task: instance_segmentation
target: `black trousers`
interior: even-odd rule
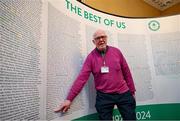
[[[135,110],[136,106],[136,102],[134,98],[130,92],[131,91],[124,92],[126,93],[119,94],[117,93],[109,94],[98,91],[97,90],[96,102],[95,106],[99,116],[100,121],[101,120],[112,120],[112,117],[114,105],[117,105],[119,111],[124,121],[125,120],[136,120],[136,115]]]

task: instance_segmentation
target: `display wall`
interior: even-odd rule
[[[75,99],[70,109],[67,113],[54,113],[53,110],[66,98],[68,91],[79,72],[86,57],[91,51],[95,47],[92,42],[92,34],[99,28],[104,29],[108,35],[108,45],[114,46],[120,49],[123,53],[130,67],[135,82],[137,107],[136,114],[138,120],[180,120],[179,111],[180,113],[180,97],[179,93],[180,79],[180,15],[166,17],[146,19],[133,19],[114,16],[102,13],[89,8],[74,0],[33,0],[29,1],[19,0],[15,1],[11,0],[0,1],[0,9],[1,13],[0,20],[0,106],[0,120],[86,120],[97,119],[96,111],[94,107],[96,92],[94,88],[93,78],[92,74],[87,83],[79,95]],[[113,120],[117,121],[122,119],[115,106],[114,111]]]

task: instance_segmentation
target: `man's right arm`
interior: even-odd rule
[[[81,71],[76,79],[73,84],[70,90],[66,99],[58,108],[53,111],[57,112],[65,112],[69,109],[71,104],[74,99],[79,93],[82,89],[87,81],[91,72],[91,58],[92,57],[88,56],[85,61],[81,70]]]
[[[71,103],[71,101],[69,100],[65,100],[61,105],[54,110],[54,112],[67,112],[70,107]]]
[[[88,56],[85,61],[81,70],[78,76],[74,82],[70,90],[66,99],[66,100],[70,100],[72,102],[74,99],[80,92],[84,86],[88,79],[90,75],[92,69],[91,68],[91,58],[92,57]]]

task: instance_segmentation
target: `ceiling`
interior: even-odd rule
[[[176,4],[180,3],[180,0],[144,0],[145,2],[154,7],[162,11]]]

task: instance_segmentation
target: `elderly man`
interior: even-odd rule
[[[79,93],[80,92],[87,81],[91,72],[93,72],[92,73],[94,77],[95,87],[97,91],[96,102],[95,106],[97,111],[99,115],[99,119],[102,120],[112,120],[112,116],[114,105],[117,105],[119,111],[122,116],[123,120],[136,120],[136,115],[135,110],[136,106],[135,95],[135,88],[132,76],[130,72],[130,70],[126,61],[123,55],[120,50],[114,47],[110,46],[107,45],[107,38],[108,38],[104,30],[98,29],[93,35],[93,42],[96,47],[87,57],[80,72],[80,73],[74,82],[65,101],[56,109],[55,108],[55,112],[59,112],[60,111],[65,112],[69,109],[71,104],[73,100]]]

